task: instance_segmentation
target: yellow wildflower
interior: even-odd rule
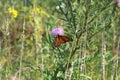
[[[40,10],[40,8],[38,7],[36,7],[35,10],[38,14]]]
[[[37,14],[41,14],[43,16],[49,17],[49,15],[40,7],[34,7],[36,8],[32,9],[32,14],[37,13]]]
[[[13,14],[11,15],[15,18],[17,18],[18,14],[18,11],[12,8],[8,8],[8,12],[11,14]]]

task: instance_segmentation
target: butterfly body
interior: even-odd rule
[[[53,48],[55,48],[62,44],[66,42],[73,41],[73,39],[69,37],[60,35],[59,34],[56,38],[55,36],[55,40],[54,43]]]

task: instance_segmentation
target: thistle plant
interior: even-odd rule
[[[101,70],[102,68],[101,76],[102,80],[106,79],[107,78],[105,72],[106,74],[105,63],[106,59],[105,58],[107,51],[103,51],[106,50],[106,47],[102,47],[102,49],[103,50],[99,51],[101,45],[99,45],[102,40],[103,45],[107,46],[106,45],[108,44],[104,43],[106,39],[103,40],[102,37],[95,38],[97,37],[94,36],[98,35],[102,35],[101,33],[105,33],[104,35],[109,35],[104,32],[108,32],[110,30],[113,18],[110,16],[108,16],[105,20],[105,16],[108,15],[114,15],[110,12],[111,13],[107,13],[112,10],[112,5],[114,5],[113,2],[107,2],[105,3],[103,0],[104,6],[100,7],[97,7],[102,5],[94,1],[92,2],[91,0],[84,2],[86,1],[74,1],[74,2],[70,0],[64,1],[60,0],[62,1],[58,1],[59,5],[56,9],[61,16],[59,17],[58,18],[64,21],[64,26],[62,26],[65,30],[66,33],[68,33],[68,35],[72,35],[73,39],[73,41],[71,45],[70,43],[68,48],[65,47],[69,44],[66,44],[62,46],[60,46],[58,50],[56,49],[54,53],[59,56],[59,54],[60,54],[64,55],[64,59],[63,57],[57,61],[57,66],[59,66],[56,68],[60,68],[60,71],[62,71],[63,75],[60,75],[65,77],[63,78],[66,79],[71,79],[71,75],[74,78],[82,80],[89,79],[96,79],[96,77],[91,77],[95,74],[91,75],[87,74],[87,70],[89,69],[88,65],[89,63],[90,65],[89,60],[92,60],[93,56],[98,54],[103,56],[103,58],[101,58],[103,64]],[[52,79],[58,79],[60,76],[59,77],[55,76],[59,73],[59,70],[54,72],[57,72],[54,74]],[[69,71],[72,66],[73,70],[74,71]],[[100,63],[96,63],[100,66],[102,65]],[[97,5],[99,6],[94,6],[94,4],[99,4]],[[94,12],[94,9],[95,7],[97,8]],[[75,73],[76,73],[77,76],[75,77]],[[116,1],[114,2],[118,2],[120,1]],[[62,67],[59,65],[63,65]],[[59,33],[54,34],[55,35]],[[58,64],[60,62],[62,63]],[[106,4],[106,6],[104,5]],[[96,61],[95,59],[94,61]],[[60,77],[62,78],[64,77]],[[52,32],[53,34],[53,31]],[[96,43],[98,44],[95,44]],[[105,54],[102,54],[103,53]],[[79,67],[76,67],[77,66]],[[73,73],[70,73],[71,72]]]

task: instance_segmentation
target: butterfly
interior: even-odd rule
[[[73,41],[73,39],[69,37],[60,35],[59,34],[56,38],[55,36],[55,42],[54,40],[53,48],[55,48],[62,44],[63,43],[71,41]]]

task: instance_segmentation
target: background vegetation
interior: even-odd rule
[[[0,80],[120,80],[120,3],[115,2],[112,0],[0,0],[0,58]],[[61,45],[55,49],[52,48],[55,38],[51,34],[52,29],[59,26],[63,28],[65,33],[64,35],[69,36],[73,38],[73,42],[66,43]]]

